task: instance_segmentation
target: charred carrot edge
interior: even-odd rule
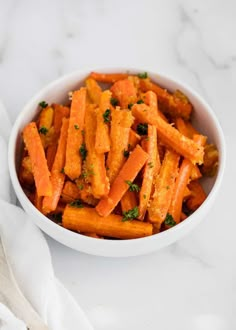
[[[157,151],[157,135],[155,126],[149,125],[148,126],[148,141],[146,141],[147,147],[147,152],[149,156],[149,157],[146,164],[145,164],[142,184],[141,189],[139,195],[139,219],[142,220],[144,219],[151,193],[153,182],[154,174],[157,169],[156,167],[158,154]]]
[[[132,129],[130,129],[129,134],[128,146],[131,150],[135,148],[135,146],[139,143],[141,139],[140,135],[139,135]]]
[[[136,103],[137,99],[137,91],[132,81],[128,79],[124,79],[116,82],[111,86],[110,91],[112,92],[112,96],[118,100],[120,105],[122,109],[128,109],[128,106],[132,104]]]
[[[80,90],[73,92],[71,108],[69,122],[68,134],[67,143],[66,153],[65,174],[72,180],[73,180],[79,177],[81,173],[82,163],[82,159],[79,150],[83,142],[84,118],[85,114],[86,102],[86,88],[81,88]]]
[[[62,221],[63,227],[72,230],[82,232],[90,232],[95,233],[100,236],[110,237],[124,239],[130,239],[148,236],[152,234],[152,226],[151,224],[134,220],[130,221],[122,221],[122,216],[111,214],[106,217],[102,217],[98,215],[94,208],[74,208],[68,205],[67,205],[63,214]]]
[[[165,220],[172,198],[175,180],[178,173],[178,165],[180,156],[173,151],[167,149],[164,158],[159,174],[156,179],[155,184],[155,190],[148,208],[148,217],[150,222],[155,223],[156,228],[159,230],[163,221]]]
[[[109,181],[106,174],[105,157],[104,153],[99,153],[95,150],[96,128],[97,124],[95,119],[94,121],[94,116],[95,112],[93,106],[88,106],[86,110],[85,121],[86,130],[85,131],[85,144],[87,149],[86,166],[86,170],[90,177],[92,189],[92,192],[95,198],[100,198],[107,195],[109,191]]]
[[[112,112],[112,116],[110,133],[111,145],[110,151],[108,154],[107,163],[108,171],[108,175],[111,185],[124,163],[126,159],[124,155],[124,151],[128,150],[130,128],[133,122],[133,118],[131,112],[124,110],[114,109]]]
[[[198,180],[194,180],[196,181],[191,181],[188,186],[191,192],[191,195],[187,200],[186,204],[189,210],[194,211],[204,202],[207,196],[202,186]]]
[[[126,182],[128,180],[132,182],[135,178],[147,160],[148,159],[148,155],[138,144],[127,160],[116,177],[110,189],[109,193],[107,197],[101,199],[96,207],[98,214],[102,216],[108,216],[114,209],[124,195],[127,190],[128,190],[129,186]]]
[[[35,122],[31,122],[24,128],[23,133],[23,139],[29,154],[31,161],[32,166],[32,170],[34,177],[37,192],[38,196],[51,196],[52,192],[52,185],[50,179],[50,173],[48,169],[46,158],[41,139],[40,138],[37,127]]]
[[[121,73],[117,73],[107,74],[95,72],[91,72],[89,76],[89,77],[94,79],[94,80],[106,83],[113,83],[119,80],[126,79],[128,76],[128,74]]]
[[[201,164],[203,163],[204,148],[200,146],[191,139],[187,138],[176,129],[169,124],[164,121],[160,116],[156,116],[156,117],[152,115],[144,108],[142,104],[135,104],[132,108],[132,114],[138,119],[142,122],[149,123],[147,124],[155,125],[157,129],[158,135],[163,142],[168,146],[173,149],[178,153],[183,156],[191,160],[191,162]]]
[[[102,92],[102,91],[101,87],[100,87],[95,79],[91,78],[87,78],[85,81],[85,83],[89,97],[94,104],[99,105]]]
[[[60,136],[57,150],[51,173],[52,191],[52,195],[50,196],[44,197],[42,205],[42,212],[45,214],[50,213],[50,212],[55,210],[57,206],[63,188],[65,177],[65,173],[64,175],[63,170],[65,162],[65,158],[67,139],[68,128],[69,124],[69,120],[64,118],[62,123],[61,132]]]
[[[158,98],[158,101],[163,112],[175,117],[183,117],[183,118],[188,120],[190,117],[193,108],[191,103],[188,101],[186,97],[178,97],[177,93],[171,94],[167,91],[168,90],[162,88],[156,84],[152,82],[151,82],[149,78],[145,79],[140,79],[140,89],[145,92],[149,90],[150,90],[156,93]]]
[[[123,197],[122,196],[120,203],[121,201],[121,206],[122,212],[124,212],[132,209],[137,206],[137,201],[135,192],[128,190],[127,190]]]
[[[99,109],[97,111],[97,126],[96,131],[95,146],[95,150],[99,153],[105,153],[110,151],[110,141],[109,130],[109,126],[111,107],[110,101],[111,97],[111,91],[107,90],[103,92],[102,93],[100,97]],[[107,112],[107,117],[106,115]]]

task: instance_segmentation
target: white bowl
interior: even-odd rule
[[[208,104],[203,100],[201,96],[181,82],[172,79],[165,76],[151,72],[147,72],[150,78],[157,83],[171,91],[178,89],[182,91],[190,100],[194,107],[194,112],[192,117],[194,126],[199,129],[202,133],[208,136],[210,142],[215,143],[219,151],[219,167],[217,175],[213,178],[205,178],[204,187],[208,195],[204,203],[190,216],[186,220],[175,226],[163,232],[144,238],[125,240],[110,240],[93,238],[81,235],[66,229],[56,224],[39,212],[29,200],[25,194],[19,182],[17,174],[20,158],[20,153],[22,146],[22,139],[21,134],[25,125],[38,115],[38,103],[43,100],[50,104],[64,102],[68,97],[68,92],[77,88],[81,85],[90,72],[88,71],[76,71],[53,82],[44,88],[27,103],[18,117],[12,129],[9,144],[9,150],[8,157],[11,180],[17,196],[22,206],[26,212],[32,216],[32,221],[51,237],[65,245],[79,251],[95,255],[114,257],[120,257],[140,255],[154,251],[164,247],[178,240],[188,233],[198,224],[202,221],[206,220],[206,216],[214,202],[221,185],[225,164],[225,148],[224,137],[220,126],[214,113]],[[128,69],[120,68],[112,68],[114,69],[96,70],[107,73],[116,72],[126,72]],[[129,69],[130,73],[135,74],[145,71],[141,69]]]

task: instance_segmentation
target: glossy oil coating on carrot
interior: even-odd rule
[[[68,134],[67,143],[66,154],[65,173],[72,181],[80,176],[82,167],[82,159],[79,150],[83,142],[84,120],[86,104],[86,88],[81,88],[80,90],[73,92],[71,108],[69,122]]]
[[[23,133],[23,139],[25,144],[28,151],[32,166],[32,170],[34,178],[38,196],[51,196],[52,192],[52,186],[50,178],[50,173],[48,169],[47,163],[44,150],[38,131],[37,127],[35,122],[31,122],[24,128]]]
[[[116,177],[110,189],[109,193],[107,197],[101,199],[96,207],[98,214],[105,217],[109,215],[114,209],[129,188],[129,186],[125,181],[133,181],[136,177],[148,158],[148,155],[138,144],[127,160]]]
[[[95,150],[99,153],[105,153],[110,151],[110,145],[109,126],[111,114],[111,106],[110,102],[111,96],[111,91],[107,90],[103,92],[102,93],[100,97],[99,108],[98,108],[96,113],[97,123],[96,133],[95,144]]]
[[[126,159],[124,155],[124,151],[128,149],[129,140],[130,128],[133,122],[133,117],[130,111],[126,110],[121,110],[117,108],[112,111],[111,120],[111,127],[110,131],[111,147],[110,151],[108,154],[107,163],[108,171],[108,175],[111,185],[124,163]]]
[[[95,109],[91,106],[87,106],[86,110],[85,121],[85,128],[86,126],[85,135],[85,144],[87,149],[86,164],[86,168],[84,173],[88,178],[91,181],[92,191],[95,198],[100,198],[107,195],[109,190],[109,181],[106,174],[105,161],[105,157],[104,153],[99,153],[95,150],[96,128],[97,125],[96,120],[96,114]]]
[[[130,239],[148,236],[152,234],[152,225],[149,223],[142,222],[134,220],[130,221],[122,221],[122,216],[111,214],[106,217],[102,217],[98,215],[94,208],[78,208],[72,207],[68,205],[65,209],[63,214],[62,223],[64,227],[75,231],[84,232],[91,232],[101,236],[117,238],[124,239]]]
[[[65,159],[67,139],[69,120],[65,118],[64,118],[62,123],[61,132],[58,145],[57,151],[51,172],[52,192],[51,196],[44,197],[42,205],[42,212],[46,214],[56,209],[61,193],[63,188],[65,177],[64,171]]]
[[[124,73],[117,73],[107,74],[95,72],[91,72],[89,77],[94,79],[94,80],[106,83],[113,83],[119,80],[126,79],[128,76],[128,74]]]
[[[120,80],[116,82],[112,85],[110,89],[114,98],[115,98],[119,101],[119,105],[120,105],[122,109],[128,109],[129,104],[132,104],[136,102],[137,100],[137,92],[135,87],[132,81],[128,79],[123,79],[125,80]]]
[[[155,190],[152,199],[148,208],[148,214],[150,222],[155,223],[156,228],[159,230],[163,221],[164,221],[171,202],[174,186],[175,180],[178,173],[178,167],[180,156],[172,150],[167,149],[165,155],[159,174],[156,179],[155,184]]]
[[[158,134],[163,143],[172,148],[178,153],[183,156],[191,160],[191,162],[201,164],[203,163],[204,150],[202,146],[200,146],[191,139],[188,138],[182,134],[176,129],[171,125],[166,122],[159,116],[154,116],[150,114],[146,107],[142,104],[135,104],[132,108],[132,114],[138,119],[142,122],[150,124],[156,126]]]

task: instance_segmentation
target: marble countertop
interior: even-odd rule
[[[164,72],[185,82],[201,94],[209,102],[216,114],[225,134],[227,149],[227,166],[223,184],[214,207],[204,221],[190,234],[179,242],[157,252],[138,257],[115,259],[91,256],[71,250],[47,237],[55,270],[57,276],[81,305],[96,330],[157,330],[236,330],[236,229],[234,188],[236,163],[235,150],[236,135],[235,122],[236,118],[235,105],[236,71],[236,1],[208,0],[203,1],[181,0],[112,1],[106,0],[70,1],[31,1],[1,0],[0,5],[0,97],[7,107],[13,122],[25,102],[37,91],[51,80],[77,69],[105,67],[110,66],[136,67]]]

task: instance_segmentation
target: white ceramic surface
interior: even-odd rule
[[[208,193],[207,199],[187,220],[168,230],[148,237],[138,239],[126,240],[100,240],[74,233],[74,232],[67,230],[51,221],[39,212],[28,199],[24,193],[17,178],[17,173],[19,165],[19,158],[22,143],[21,134],[24,126],[34,118],[39,110],[38,104],[42,99],[49,103],[58,103],[65,102],[68,96],[68,92],[77,88],[83,84],[85,77],[89,75],[89,71],[84,72],[75,72],[56,81],[51,83],[30,100],[24,108],[17,119],[13,127],[9,143],[9,166],[12,182],[19,200],[22,206],[29,214],[33,215],[33,220],[42,230],[55,239],[64,244],[79,251],[101,256],[118,257],[135,256],[157,250],[174,242],[181,238],[203,220],[213,203],[217,192],[220,188],[225,164],[225,150],[223,133],[214,113],[202,98],[195,92],[183,84],[167,77],[163,75],[154,73],[149,71],[148,76],[154,81],[171,91],[178,89],[185,93],[194,106],[193,123],[201,132],[209,137],[209,142],[215,143],[219,150],[220,157],[218,174],[214,178],[205,180],[205,188]],[[111,69],[95,69],[95,71],[102,72],[126,72],[125,68],[115,68]],[[129,69],[130,74],[135,73],[143,72],[143,69]]]

